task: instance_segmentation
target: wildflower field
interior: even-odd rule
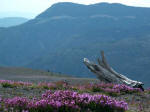
[[[89,83],[80,85],[78,84],[71,84],[65,81],[49,82],[40,82],[36,83],[28,82],[17,81],[5,80],[0,80],[0,112],[143,112],[150,112],[150,105],[149,107],[150,101],[150,90],[148,89],[144,91],[144,92],[137,88],[132,88],[125,85],[120,85],[100,83]]]

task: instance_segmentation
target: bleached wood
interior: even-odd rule
[[[132,80],[128,78],[124,75],[121,74],[117,72],[111,67],[109,65],[106,60],[105,55],[104,57],[104,53],[103,51],[101,52],[102,60],[99,58],[98,59],[98,64],[96,64],[92,62],[91,62],[86,58],[84,58],[84,63],[91,71],[92,72],[95,74],[96,74],[96,75],[100,81],[103,81],[107,83],[123,84],[133,87],[137,87],[142,89],[143,90],[144,90],[142,86],[143,85],[144,85],[143,83],[138,81]]]

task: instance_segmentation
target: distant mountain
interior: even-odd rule
[[[36,17],[34,16],[38,15],[36,13],[28,12],[23,12],[9,11],[0,11],[0,18],[14,17],[18,17],[32,19]]]
[[[150,8],[144,8],[127,6],[120,4],[113,4],[103,3],[91,5],[84,5],[69,3],[59,3],[55,4],[39,15],[36,18],[18,26],[7,28],[0,28],[0,64],[7,66],[19,66],[49,70],[53,72],[60,72],[64,74],[71,74],[75,76],[86,77],[93,77],[94,75],[90,72],[88,70],[83,63],[83,58],[86,57],[93,61],[97,59],[99,55],[99,50],[104,50],[109,63],[117,71],[126,75],[132,79],[137,80],[143,81],[145,84],[150,86],[149,76],[150,72],[149,67],[150,69],[150,18],[149,11],[150,13]]]
[[[0,18],[0,27],[7,27],[19,25],[24,23],[28,21],[28,19],[20,17],[8,17],[6,18]]]

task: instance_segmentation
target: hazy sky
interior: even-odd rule
[[[0,0],[0,13],[2,17],[2,15],[7,16],[11,16],[15,15],[15,14],[19,16],[19,13],[22,17],[23,13],[25,17],[29,16],[33,16],[32,17],[42,12],[52,5],[53,4],[59,2],[72,2],[84,4],[90,4],[102,2],[108,2],[113,3],[113,2],[126,4],[127,5],[135,6],[150,7],[150,0]]]

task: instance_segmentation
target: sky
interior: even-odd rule
[[[15,16],[20,16],[28,18],[33,18],[37,15],[44,11],[48,8],[53,4],[59,2],[71,2],[83,4],[87,4],[85,5],[91,4],[103,2],[116,3],[120,3],[132,6],[145,7],[150,7],[150,0],[0,0],[0,17]]]

